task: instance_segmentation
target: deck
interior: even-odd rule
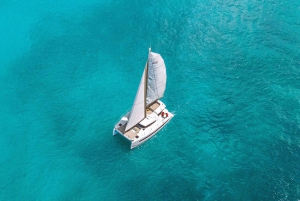
[[[146,110],[146,113],[147,115],[152,113],[161,105],[157,102],[152,103]]]
[[[125,131],[125,130],[127,123],[118,128],[119,131],[124,135],[130,139],[133,140],[138,133],[139,133],[140,129],[138,126],[136,126],[126,132]]]
[[[141,128],[140,129],[137,125],[135,126],[131,129],[126,132],[125,131],[125,130],[127,123],[118,128],[118,132],[119,131],[124,135],[131,140],[135,140],[134,139],[138,134]],[[152,103],[148,108],[147,106],[146,113],[148,115],[149,115],[153,113],[160,105],[158,102],[156,102]]]

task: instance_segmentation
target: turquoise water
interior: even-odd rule
[[[67,1],[24,1],[5,0],[0,2],[0,112],[0,182],[0,200],[244,200],[300,200],[300,194],[300,20],[300,1],[233,1],[229,0],[141,1],[111,1],[107,0]],[[137,149],[129,150],[129,143],[120,136],[112,136],[113,126],[132,105],[145,62],[150,44],[154,52],[158,52],[164,57],[168,75],[167,89],[163,99],[169,110],[177,114],[170,123],[153,138]]]

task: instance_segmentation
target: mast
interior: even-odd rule
[[[146,78],[145,83],[146,83],[145,86],[145,97],[144,95],[145,101],[145,118],[146,116],[147,99],[147,94],[148,82],[148,78],[149,64],[150,58],[151,48],[151,44],[148,50],[148,57],[146,67],[146,73],[145,80]]]

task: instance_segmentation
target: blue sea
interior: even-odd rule
[[[125,1],[115,0],[64,0],[34,0],[30,1],[1,0],[0,8],[0,201],[25,200],[126,200],[202,200],[206,201],[225,200],[242,201],[263,200],[300,201],[300,1],[255,0],[251,1],[215,0],[152,1],[140,0]],[[112,136],[113,125],[131,108],[151,45],[153,52],[161,53],[167,68],[167,88],[162,100],[175,115],[171,122],[155,136],[138,148],[130,150],[130,143],[120,136]]]

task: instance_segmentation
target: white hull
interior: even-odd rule
[[[123,117],[121,119],[115,126],[113,130],[113,135],[119,134],[121,135],[131,142],[131,149],[132,149],[140,145],[151,138],[152,137],[159,131],[172,119],[174,115],[167,110],[164,104],[164,103],[159,100],[158,100],[156,104],[158,105],[153,111],[148,113],[145,119],[128,131],[127,130],[126,133],[124,129],[128,121],[128,119],[129,113],[128,113]]]

